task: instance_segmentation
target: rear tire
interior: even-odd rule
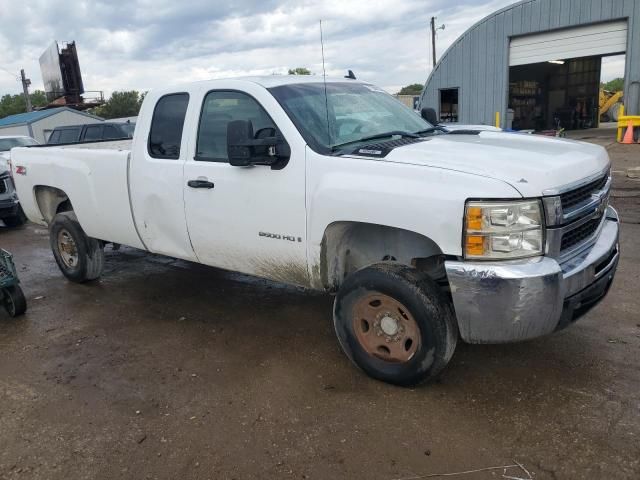
[[[27,308],[26,299],[21,288],[17,285],[3,289],[3,298],[2,298],[4,307],[8,314],[13,318],[24,314]]]
[[[338,339],[344,351],[351,361],[372,377],[385,382],[403,386],[411,386],[434,379],[446,366],[454,353],[458,337],[458,331],[451,304],[437,285],[426,275],[410,267],[398,264],[378,264],[353,273],[345,280],[336,297],[334,305],[334,325]]]
[[[102,242],[89,237],[85,234],[77,220],[75,213],[71,211],[57,214],[49,226],[50,238],[50,244],[56,261],[62,273],[70,280],[77,283],[84,283],[99,278],[103,270],[104,262],[104,254]]]

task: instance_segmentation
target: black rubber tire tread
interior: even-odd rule
[[[2,298],[4,307],[10,317],[16,317],[24,314],[27,309],[26,299],[22,290],[19,285],[3,288],[3,298]]]
[[[17,227],[21,226],[25,224],[27,220],[27,218],[21,207],[22,206],[18,206],[18,211],[16,215],[4,218],[2,220],[7,227]]]
[[[89,237],[85,234],[77,220],[76,214],[72,211],[68,211],[57,214],[49,226],[50,240],[50,245],[56,261],[62,273],[70,280],[77,283],[84,283],[97,279],[101,276],[104,265],[104,254],[103,245],[101,241]],[[78,252],[78,264],[75,268],[70,268],[65,265],[58,250],[57,243],[57,237],[59,232],[62,228],[66,229],[71,235],[75,241]]]
[[[371,377],[385,382],[402,386],[412,386],[432,380],[438,376],[447,365],[454,353],[458,338],[458,328],[450,301],[433,280],[426,275],[408,266],[395,263],[380,263],[360,270],[348,276],[341,286],[334,302],[334,325],[340,345],[349,359]],[[356,300],[362,296],[372,292],[377,292],[388,295],[399,301],[409,310],[420,327],[421,335],[421,346],[412,359],[405,363],[390,363],[370,355],[361,347],[354,333],[351,311]]]

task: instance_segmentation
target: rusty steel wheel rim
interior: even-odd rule
[[[71,235],[66,229],[59,230],[57,241],[59,254],[62,260],[65,265],[70,268],[73,268],[77,266],[79,258],[77,247],[75,241]]]
[[[368,354],[388,362],[397,363],[405,363],[413,357],[420,347],[420,328],[411,313],[403,304],[391,297],[380,293],[372,293],[358,300],[353,309],[353,329],[357,339],[361,346]]]

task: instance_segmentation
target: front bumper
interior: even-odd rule
[[[522,341],[545,335],[569,325],[604,298],[613,280],[619,259],[619,226],[617,214],[613,208],[609,207],[604,225],[595,243],[588,249],[562,264],[550,257],[538,257],[533,259],[498,262],[472,262],[446,261],[445,265],[461,336],[468,343],[502,343]]]
[[[17,216],[18,212],[19,201],[12,196],[7,199],[2,199],[2,196],[0,194],[0,219],[10,217]]]

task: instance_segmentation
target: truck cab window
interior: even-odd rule
[[[101,125],[96,125],[94,126],[87,126],[85,133],[84,139],[85,141],[102,140],[103,130],[104,127]]]
[[[80,135],[80,128],[71,128],[67,129],[64,129],[60,131],[59,143],[64,144],[78,142]]]
[[[276,127],[272,120],[260,104],[252,97],[244,93],[233,91],[212,91],[206,95],[203,104],[198,133],[196,152],[196,160],[206,161],[227,162],[227,126],[229,122],[236,120],[250,120],[253,126],[253,130],[256,137],[266,137],[275,135]]]
[[[170,159],[178,159],[180,155],[180,148],[183,129],[189,98],[188,93],[181,93],[163,96],[156,104],[152,119],[148,143],[148,149],[149,155],[155,158]]]

